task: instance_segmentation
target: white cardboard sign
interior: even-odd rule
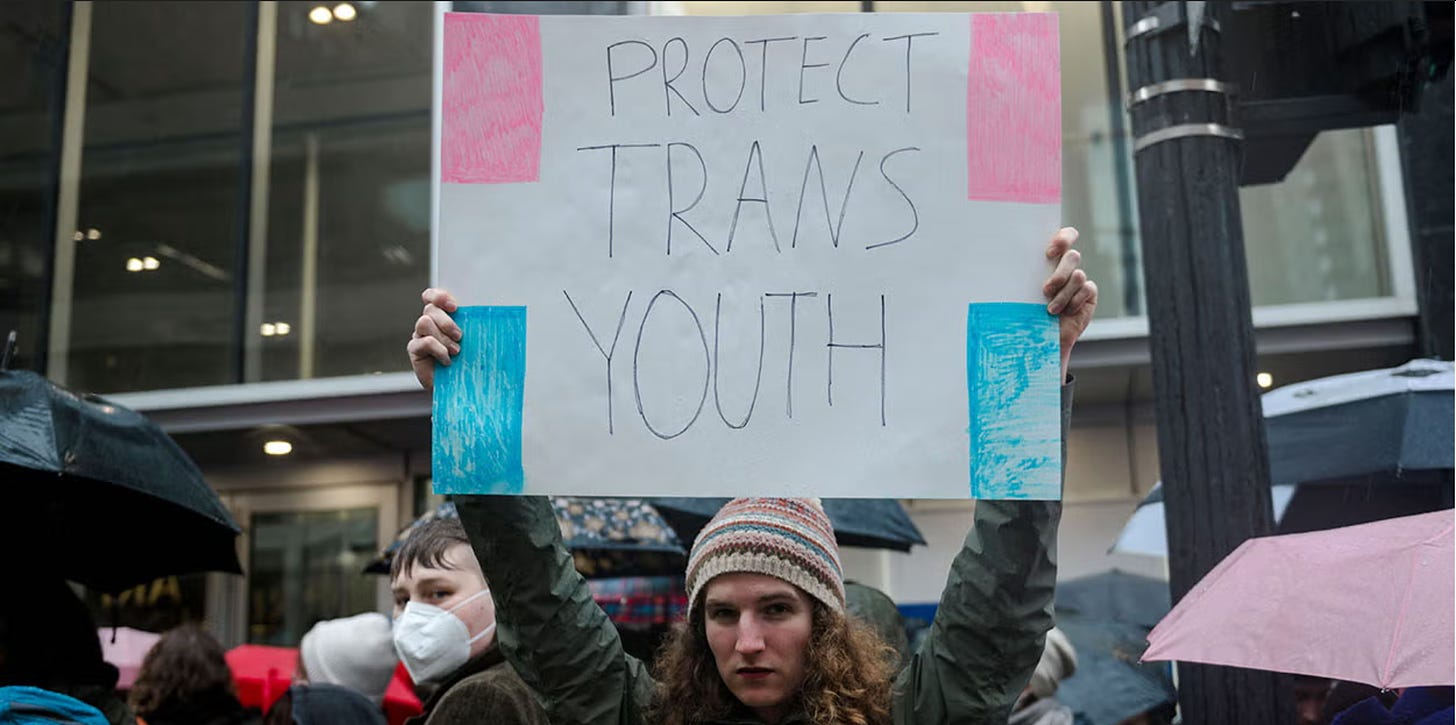
[[[434,464],[436,491],[640,495],[772,495],[1058,498],[1060,489],[1059,380],[1056,327],[1039,289],[1050,268],[1041,252],[1060,221],[1060,100],[1056,16],[1039,14],[854,14],[705,18],[524,16],[445,14],[437,67],[436,281],[466,305],[456,317],[467,333],[460,356],[436,375]]]

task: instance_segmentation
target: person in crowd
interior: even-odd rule
[[[395,652],[392,629],[388,618],[376,611],[345,618],[318,622],[303,637],[300,644],[299,663],[294,680],[299,684],[325,684],[342,686],[360,693],[376,706],[382,705],[385,693],[393,677],[398,660]]]
[[[326,683],[296,683],[274,703],[264,721],[264,725],[386,725],[386,719],[379,705],[352,688]]]
[[[136,680],[129,694],[130,704],[136,713],[138,725],[255,725],[262,722],[258,712],[242,706],[236,695],[233,675],[226,661],[223,648],[211,635],[195,624],[185,624],[166,632],[144,658]]]
[[[1008,725],[1073,725],[1074,713],[1070,708],[1055,699],[1055,694],[1061,681],[1075,673],[1077,666],[1077,659],[1073,645],[1061,630],[1054,628],[1047,632],[1042,656],[1014,708]]]
[[[930,634],[896,680],[889,648],[847,615],[840,557],[827,516],[814,499],[738,498],[724,506],[693,542],[686,574],[690,610],[659,658],[654,679],[641,662],[625,655],[613,625],[595,602],[564,547],[551,506],[543,497],[461,496],[454,501],[491,589],[499,647],[545,704],[554,722],[596,725],[718,723],[908,724],[915,723],[1004,723],[1043,653],[1043,637],[1052,625],[1059,501],[979,501],[975,508],[974,524],[954,562]],[[1069,354],[1093,315],[1098,291],[1080,268],[1075,229],[1059,231],[1045,251],[1056,268],[1043,287],[1050,313],[1059,316],[1063,379]],[[458,347],[461,331],[448,316],[458,305],[446,291],[431,289],[422,294],[426,304],[407,349],[421,384],[430,388],[435,364],[447,364]],[[1069,410],[1070,385],[1063,385],[1063,430]]]
[[[877,589],[855,581],[845,581],[846,604],[849,613],[869,626],[883,642],[894,650],[896,657],[894,665],[897,669],[910,661],[910,650],[904,617],[889,596]]]
[[[91,705],[101,711],[111,725],[133,725],[136,716],[115,690],[119,672],[114,666],[104,661],[96,624],[86,606],[65,581],[42,572],[13,572],[13,581],[24,582],[23,592],[0,598],[0,686],[29,686],[62,694]]]
[[[391,586],[395,600],[393,640],[396,652],[415,682],[433,685],[434,691],[425,701],[422,713],[408,722],[421,725],[446,725],[483,723],[547,725],[546,713],[497,647],[495,608],[486,580],[459,519],[439,517],[421,525],[409,534],[391,561]]]

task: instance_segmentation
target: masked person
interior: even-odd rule
[[[485,723],[547,725],[547,715],[496,646],[495,608],[485,579],[459,520],[438,518],[422,524],[409,534],[391,562],[391,585],[395,600],[393,640],[398,656],[415,682],[435,687],[420,715],[407,721],[411,725],[445,725]]]
[[[614,627],[592,598],[563,544],[551,506],[543,497],[463,496],[454,500],[493,589],[500,645],[511,663],[547,706],[553,723],[592,725],[806,723],[814,725],[914,725],[976,723],[1003,725],[1042,656],[1044,634],[1051,628],[1056,569],[1056,535],[1061,509],[1058,501],[978,501],[972,529],[955,559],[931,631],[896,678],[891,650],[846,612],[843,573],[830,522],[816,502],[808,499],[737,499],[726,505],[695,540],[688,565],[689,614],[659,655],[655,673],[624,652]],[[1050,314],[1059,315],[1063,378],[1072,347],[1091,319],[1098,291],[1079,266],[1075,229],[1059,230],[1045,252],[1057,268],[1043,286]],[[421,384],[431,386],[435,361],[445,365],[459,348],[460,330],[449,317],[457,303],[442,290],[427,290],[408,351]],[[1063,441],[1069,415],[1070,385],[1062,386]]]

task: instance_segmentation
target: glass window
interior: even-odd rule
[[[251,540],[248,577],[248,643],[296,647],[305,633],[317,622],[376,610],[376,577],[362,575],[362,569],[378,551],[377,530],[378,510],[373,507],[330,511],[260,513],[252,516],[250,530]]]
[[[419,314],[418,292],[429,284],[430,138],[433,12],[431,4],[397,2],[357,3],[356,13],[319,24],[315,2],[283,2],[276,5],[276,53],[266,211],[266,265],[262,316],[249,331],[250,381],[350,375],[406,369],[398,334]]]
[[[55,237],[52,226],[54,181],[60,151],[54,113],[63,95],[68,13],[64,4],[43,0],[23,0],[5,2],[5,21],[0,28],[0,102],[0,188],[0,347],[9,331],[16,330],[18,342],[11,368],[39,370],[45,343],[49,264]]]
[[[1383,238],[1383,221],[1378,204],[1379,184],[1374,167],[1374,153],[1369,132],[1360,128],[1321,132],[1292,171],[1279,183],[1240,189],[1240,196],[1252,303],[1256,306],[1372,298],[1391,294],[1390,277]]]
[[[80,388],[109,392],[227,383],[235,380],[234,311],[235,258],[241,231],[241,163],[245,147],[242,126],[251,4],[242,2],[194,3],[93,3],[77,223],[67,382]]]

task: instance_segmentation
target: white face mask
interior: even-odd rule
[[[454,612],[469,603],[489,593],[488,587],[454,605],[449,611],[433,605],[412,601],[407,603],[402,614],[394,623],[393,638],[396,651],[414,682],[436,682],[445,678],[467,663],[470,657],[471,645],[492,633],[496,627],[494,622],[473,637],[469,634],[468,627]]]

